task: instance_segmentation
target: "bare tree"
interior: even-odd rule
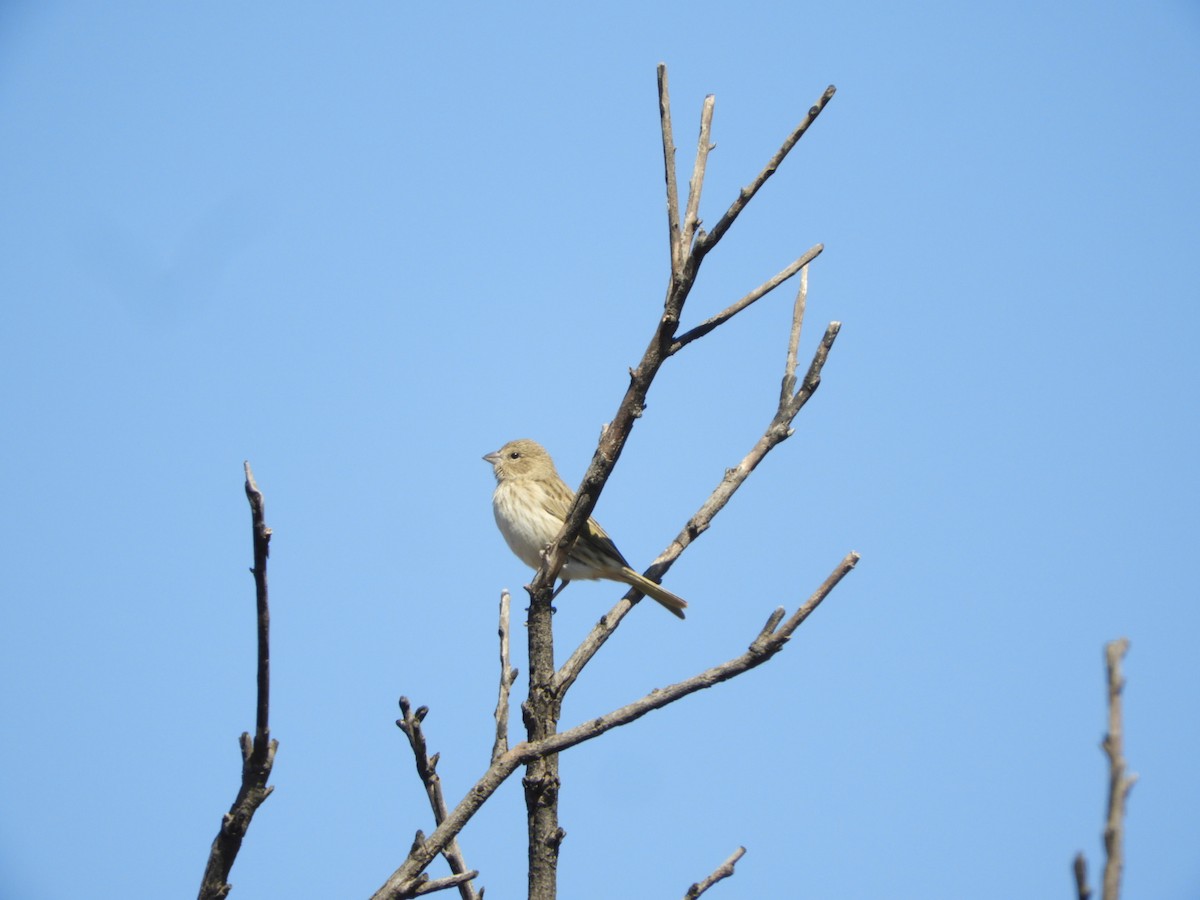
[[[374,895],[375,900],[396,900],[434,889],[422,874],[438,854],[446,855],[456,878],[470,874],[457,849],[456,836],[496,789],[523,765],[528,827],[529,897],[534,900],[555,898],[559,850],[564,834],[558,822],[559,753],[693,693],[744,673],[770,659],[858,561],[857,553],[849,553],[805,602],[789,616],[782,607],[770,613],[744,653],[603,715],[559,731],[560,710],[566,693],[642,595],[632,588],[592,629],[560,668],[555,665],[551,602],[554,584],[581,529],[589,517],[635,423],[644,410],[647,392],[665,361],[725,323],[795,275],[800,275],[776,413],[740,463],[726,470],[717,487],[644,574],[657,581],[707,527],[768,452],[792,434],[791,422],[820,385],[822,371],[841,324],[829,323],[802,378],[797,376],[799,347],[807,296],[807,267],[824,249],[815,245],[723,311],[679,334],[683,309],[703,262],[835,94],[831,85],[758,174],[737,196],[709,232],[701,228],[699,209],[711,139],[714,97],[707,97],[702,108],[697,149],[686,204],[680,211],[666,67],[659,65],[658,82],[666,188],[670,277],[662,312],[640,363],[630,370],[630,383],[611,421],[606,425],[560,535],[550,544],[528,591],[528,693],[521,710],[527,738],[510,749],[506,733],[508,693],[516,674],[508,660],[508,597],[501,601],[501,674],[496,716],[497,734],[489,767],[452,810],[446,807],[419,734],[423,709],[413,713],[407,699],[400,701],[404,717],[398,723],[412,741],[418,772],[430,796],[436,828],[427,837],[419,831],[407,858]],[[740,848],[718,870],[686,891],[695,898],[730,873],[744,850]],[[467,881],[446,881],[437,888],[457,886],[465,899],[477,896]]]
[[[704,99],[697,149],[685,206],[680,208],[666,67],[658,66],[658,85],[666,190],[670,276],[662,311],[640,363],[630,370],[630,383],[610,423],[606,425],[560,534],[552,541],[528,590],[528,694],[521,707],[526,739],[510,747],[508,733],[509,695],[518,673],[510,664],[510,597],[504,592],[500,605],[500,671],[494,742],[488,769],[452,808],[447,804],[437,769],[439,754],[429,754],[422,724],[429,710],[401,697],[398,725],[407,737],[433,813],[434,829],[429,835],[418,829],[407,857],[374,894],[375,900],[399,900],[457,887],[462,900],[482,900],[472,883],[479,873],[469,868],[457,838],[466,824],[507,778],[523,767],[528,830],[529,898],[551,900],[556,894],[559,848],[565,833],[558,824],[559,753],[664,706],[762,665],[785,646],[797,629],[857,563],[858,553],[848,553],[814,592],[789,615],[783,607],[769,613],[742,653],[610,712],[559,731],[560,712],[565,695],[642,595],[633,588],[600,619],[562,665],[556,668],[552,622],[554,584],[583,525],[587,521],[637,419],[642,415],[648,390],[664,363],[799,273],[776,413],[741,461],[726,470],[714,490],[644,574],[656,582],[709,525],[767,454],[793,433],[792,421],[821,384],[821,373],[841,327],[837,321],[828,324],[803,375],[798,377],[799,348],[808,290],[808,265],[823,251],[816,244],[724,310],[679,334],[683,309],[703,262],[834,96],[834,87],[828,87],[759,173],[735,198],[710,231],[702,229],[699,209],[711,139],[714,97]],[[269,670],[266,562],[270,531],[263,522],[263,499],[246,464],[246,490],[252,506],[259,636],[258,719],[254,739],[244,733],[242,787],[215,840],[199,895],[201,899],[226,897],[230,889],[227,878],[253,813],[271,791],[267,783],[277,744],[268,731]],[[746,849],[739,847],[719,868],[685,890],[685,899],[697,897],[731,874]],[[452,875],[432,880],[425,871],[439,854],[447,860]]]

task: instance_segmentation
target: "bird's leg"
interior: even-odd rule
[[[558,587],[554,592],[551,597],[552,602],[556,598],[569,583],[569,579],[563,579]]]

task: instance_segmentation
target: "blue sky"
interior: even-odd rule
[[[368,896],[399,863],[429,814],[396,718],[399,694],[431,707],[426,730],[452,801],[484,771],[491,744],[497,595],[529,579],[493,527],[486,453],[514,436],[540,439],[576,484],[654,326],[668,272],[654,65],[668,63],[681,167],[689,167],[703,95],[718,97],[703,218],[715,219],[830,82],[838,96],[704,267],[684,325],[710,316],[819,241],[827,248],[811,270],[804,357],[830,319],[845,323],[819,391],[780,446],[666,580],[691,605],[686,623],[641,604],[567,699],[565,727],[740,653],[775,605],[794,608],[852,548],[864,560],[772,663],[564,756],[562,897],[629,896],[677,896],[742,844],[749,853],[711,897],[1069,897],[1069,859],[1081,848],[1098,869],[1105,786],[1102,644],[1128,635],[1127,757],[1139,776],[1127,819],[1127,897],[1185,898],[1200,894],[1196,548],[1197,212],[1200,207],[1200,9],[1192,2],[1068,3],[561,5],[9,3],[0,8],[0,370],[4,374],[2,707],[9,738],[0,744],[0,894],[36,900],[70,895],[184,897],[195,892],[211,838],[237,787],[237,734],[253,725],[253,591],[241,461],[249,458],[266,496],[272,542],[274,794],[259,813],[232,876],[235,898]],[[633,564],[646,566],[759,435],[775,409],[793,293],[786,288],[678,356],[664,369],[596,513]],[[516,781],[470,823],[461,845],[491,896],[522,895],[524,814]],[[620,592],[583,583],[561,595],[557,623],[563,657]]]

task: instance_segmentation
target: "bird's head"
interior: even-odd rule
[[[541,445],[531,439],[518,439],[507,443],[497,451],[485,455],[483,459],[492,464],[497,482],[509,479],[542,478],[556,474],[551,457]]]

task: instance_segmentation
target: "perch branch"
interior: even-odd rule
[[[265,523],[265,500],[254,479],[248,460],[244,464],[245,492],[251,508],[254,567],[251,571],[255,578],[258,647],[257,676],[256,724],[254,738],[243,732],[239,741],[243,760],[241,785],[229,812],[224,815],[219,831],[213,842],[198,895],[201,900],[218,900],[227,896],[231,888],[228,877],[254,814],[274,788],[267,785],[278,745],[269,735],[269,617],[267,562],[272,531]]]
[[[395,724],[407,737],[413,752],[418,775],[424,786],[434,815],[435,824],[440,825],[448,814],[439,774],[435,771],[441,754],[428,755],[427,745],[421,724],[430,710],[423,705],[414,711],[408,698],[402,696],[398,702],[403,715]],[[442,851],[454,875],[463,876],[469,871],[456,838],[452,838]],[[478,900],[478,896],[470,882],[469,877],[444,886],[458,886],[462,900]]]
[[[492,754],[493,761],[508,750],[508,723],[511,688],[518,675],[518,670],[510,666],[510,607],[511,599],[508,590],[501,592],[498,633],[499,639],[500,673],[498,699],[495,713],[496,731]]]
[[[720,880],[730,877],[734,874],[734,868],[736,864],[746,852],[745,847],[740,847],[713,872],[702,881],[691,885],[684,896],[684,900],[694,900],[699,897]]]
[[[425,868],[459,832],[483,804],[518,767],[562,752],[689,695],[735,677],[766,662],[782,649],[797,629],[859,561],[859,554],[851,552],[841,561],[817,590],[785,621],[774,613],[771,621],[783,623],[776,629],[762,629],[743,654],[666,688],[658,689],[626,706],[535,742],[522,742],[494,761],[482,777],[428,838],[414,846],[408,858],[373,896],[373,900],[393,900],[407,895]]]

